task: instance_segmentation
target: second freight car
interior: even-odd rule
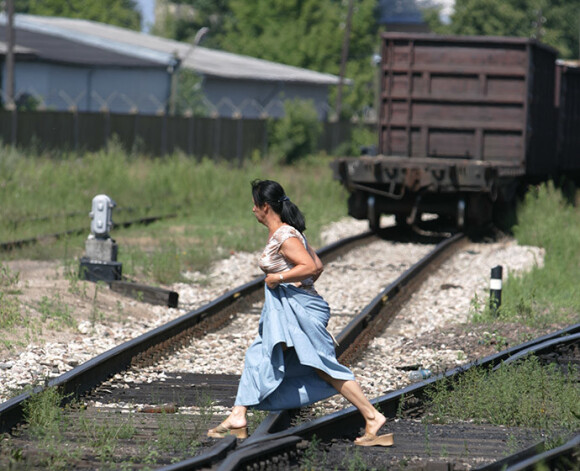
[[[558,111],[557,132],[557,145],[558,167],[560,173],[576,183],[580,183],[580,61],[558,61],[556,68],[556,106]]]

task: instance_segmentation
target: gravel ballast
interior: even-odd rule
[[[180,309],[149,305],[128,299],[101,287],[99,291],[92,283],[75,281],[77,295],[71,294],[71,285],[59,264],[42,262],[42,271],[35,270],[34,262],[6,262],[12,271],[22,268],[20,282],[21,298],[39,296],[38,290],[43,289],[52,296],[61,292],[63,299],[71,299],[71,310],[79,313],[77,327],[55,331],[44,329],[24,345],[14,344],[10,350],[4,349],[0,363],[0,400],[4,401],[26,385],[57,376],[95,356],[183,314],[204,305],[218,296],[259,276],[258,253],[238,253],[214,264],[209,274],[187,273],[188,282],[165,287],[179,293]],[[535,264],[542,264],[544,253],[537,247],[522,247],[509,237],[498,241],[486,243],[470,243],[439,269],[401,310],[396,319],[379,337],[372,341],[366,354],[351,365],[365,392],[374,397],[409,384],[408,372],[403,367],[419,364],[434,371],[463,363],[498,348],[492,339],[498,332],[486,332],[482,327],[465,327],[474,294],[485,300],[489,287],[490,267],[503,265],[505,279],[508,272],[526,270]],[[317,290],[330,303],[332,314],[329,331],[336,334],[383,288],[431,249],[432,245],[378,241],[329,263],[316,285]],[[231,323],[225,340],[216,333],[195,341],[177,356],[131,379],[136,382],[153,380],[171,371],[214,372],[240,374],[243,363],[243,353],[256,334],[260,305],[252,310],[253,324],[238,318]],[[349,235],[367,231],[367,222],[346,218],[328,227],[323,238],[324,245]],[[500,333],[502,341],[515,341],[518,334],[513,329]],[[346,404],[336,396],[326,406],[343,408]],[[215,348],[209,348],[210,342],[218,342],[224,355],[217,358]],[[93,315],[95,297],[102,307],[99,317]],[[35,309],[35,302],[28,301],[31,312]],[[488,343],[481,343],[481,338],[489,338]],[[543,333],[530,330],[529,335]]]

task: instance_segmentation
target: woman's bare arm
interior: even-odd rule
[[[271,273],[266,276],[266,282],[269,288],[275,288],[282,282],[291,282],[289,283],[299,282],[307,278],[318,276],[320,270],[315,260],[307,250],[299,239],[295,237],[290,237],[281,246],[279,251],[282,255],[290,264],[294,265],[292,269],[279,273]],[[281,274],[284,279],[279,279]]]

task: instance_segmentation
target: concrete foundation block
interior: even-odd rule
[[[117,259],[118,247],[114,240],[110,238],[104,239],[89,237],[86,241],[85,245],[86,253],[86,258],[92,260],[108,262],[116,261]]]
[[[117,281],[122,279],[122,265],[120,262],[112,261],[105,261],[93,260],[83,256],[80,261],[79,278],[84,280],[96,282],[100,281],[107,282]]]

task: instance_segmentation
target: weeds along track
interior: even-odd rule
[[[222,471],[235,470],[274,469],[392,470],[411,469],[416,471],[445,470],[570,470],[580,469],[580,427],[556,430],[561,445],[551,449],[547,439],[538,429],[530,427],[510,427],[455,420],[444,423],[434,423],[428,420],[424,405],[427,392],[443,381],[448,388],[477,367],[495,371],[509,368],[532,353],[543,366],[554,365],[556,370],[572,376],[571,383],[580,381],[580,323],[552,334],[544,336],[446,372],[440,375],[377,398],[373,402],[389,419],[383,431],[395,434],[395,445],[391,448],[362,448],[353,446],[352,441],[363,422],[358,412],[351,408],[271,433],[267,430],[273,421],[265,421],[264,427],[218,462],[211,468]],[[209,469],[209,456],[201,456],[163,470]],[[232,449],[236,444],[231,439],[229,444]],[[225,442],[220,445],[225,448],[229,443]]]
[[[90,468],[89,463],[118,462],[120,455],[134,467],[165,463],[198,453],[209,444],[204,436],[208,426],[218,422],[232,403],[245,350],[255,335],[261,306],[259,300],[264,283],[259,279],[227,294],[204,307],[102,355],[49,382],[48,386],[58,386],[62,394],[72,397],[84,395],[81,408],[76,402],[62,412],[63,429],[58,433],[61,450],[54,459],[60,459]],[[359,281],[365,283],[365,271],[374,272],[377,286],[382,287],[391,282],[432,248],[437,239],[414,238],[394,243],[366,234],[330,245],[319,252],[331,276],[324,277],[339,283],[345,298],[354,296],[362,287],[352,282],[352,272],[358,270]],[[47,445],[31,427],[18,431],[9,446],[13,450],[26,450],[26,455],[47,459]],[[43,395],[26,393],[1,405],[0,414],[3,431],[22,421],[24,404],[30,404]],[[369,291],[368,281],[364,290],[367,299],[358,300],[359,308],[347,313],[349,302],[334,310],[336,321],[328,330],[337,333],[350,331],[343,329],[364,304],[372,300],[379,288]],[[84,453],[82,444],[99,445],[103,430],[116,431],[107,443],[101,444],[101,450]],[[366,308],[359,316],[365,326],[380,310]],[[161,451],[145,452],[143,443],[150,444],[152,440],[161,446]],[[369,266],[356,251],[368,251],[376,266]],[[382,277],[376,277],[376,271],[388,261]],[[263,415],[250,418],[253,429]],[[8,459],[20,460],[18,452],[16,457],[8,452]],[[384,237],[397,236],[386,229]],[[386,299],[384,295],[379,298],[379,305]],[[395,246],[405,255],[396,254]]]
[[[228,293],[205,307],[186,316],[139,338],[140,350],[130,342],[87,363],[101,366],[94,369],[83,365],[51,383],[82,398],[63,409],[56,406],[63,396],[51,395],[52,388],[28,398],[30,425],[18,428],[1,443],[0,466],[21,469],[239,469],[395,469],[429,469],[429,461],[445,469],[470,469],[487,464],[487,469],[501,469],[502,465],[517,466],[525,460],[574,460],[575,437],[556,449],[544,452],[536,434],[526,429],[482,426],[468,423],[422,424],[424,389],[439,380],[435,377],[397,389],[372,401],[389,417],[384,431],[395,433],[395,447],[388,449],[361,449],[351,444],[363,423],[358,413],[335,398],[302,410],[249,416],[250,439],[236,442],[233,437],[217,440],[205,438],[206,429],[220,422],[233,403],[245,349],[254,338],[261,307],[261,278]],[[405,301],[417,286],[428,284],[431,272],[445,270],[445,259],[466,245],[461,235],[440,243],[433,239],[407,239],[385,230],[384,240],[366,234],[337,243],[320,251],[327,269],[316,286],[323,296],[333,292],[333,323],[328,327],[341,343],[337,351],[342,362],[357,366],[362,359],[375,369],[389,369],[388,350],[376,352],[385,331],[399,330]],[[558,358],[563,365],[578,361],[578,325],[567,330],[493,355],[473,364],[506,364],[530,351],[538,351],[547,362]],[[0,406],[3,426],[23,411],[17,398]],[[473,365],[469,364],[442,372],[445,378],[460,376]],[[386,361],[374,364],[368,357],[369,350]],[[505,458],[516,449],[519,453]],[[412,325],[413,332],[422,328]],[[373,348],[365,348],[372,340]]]

